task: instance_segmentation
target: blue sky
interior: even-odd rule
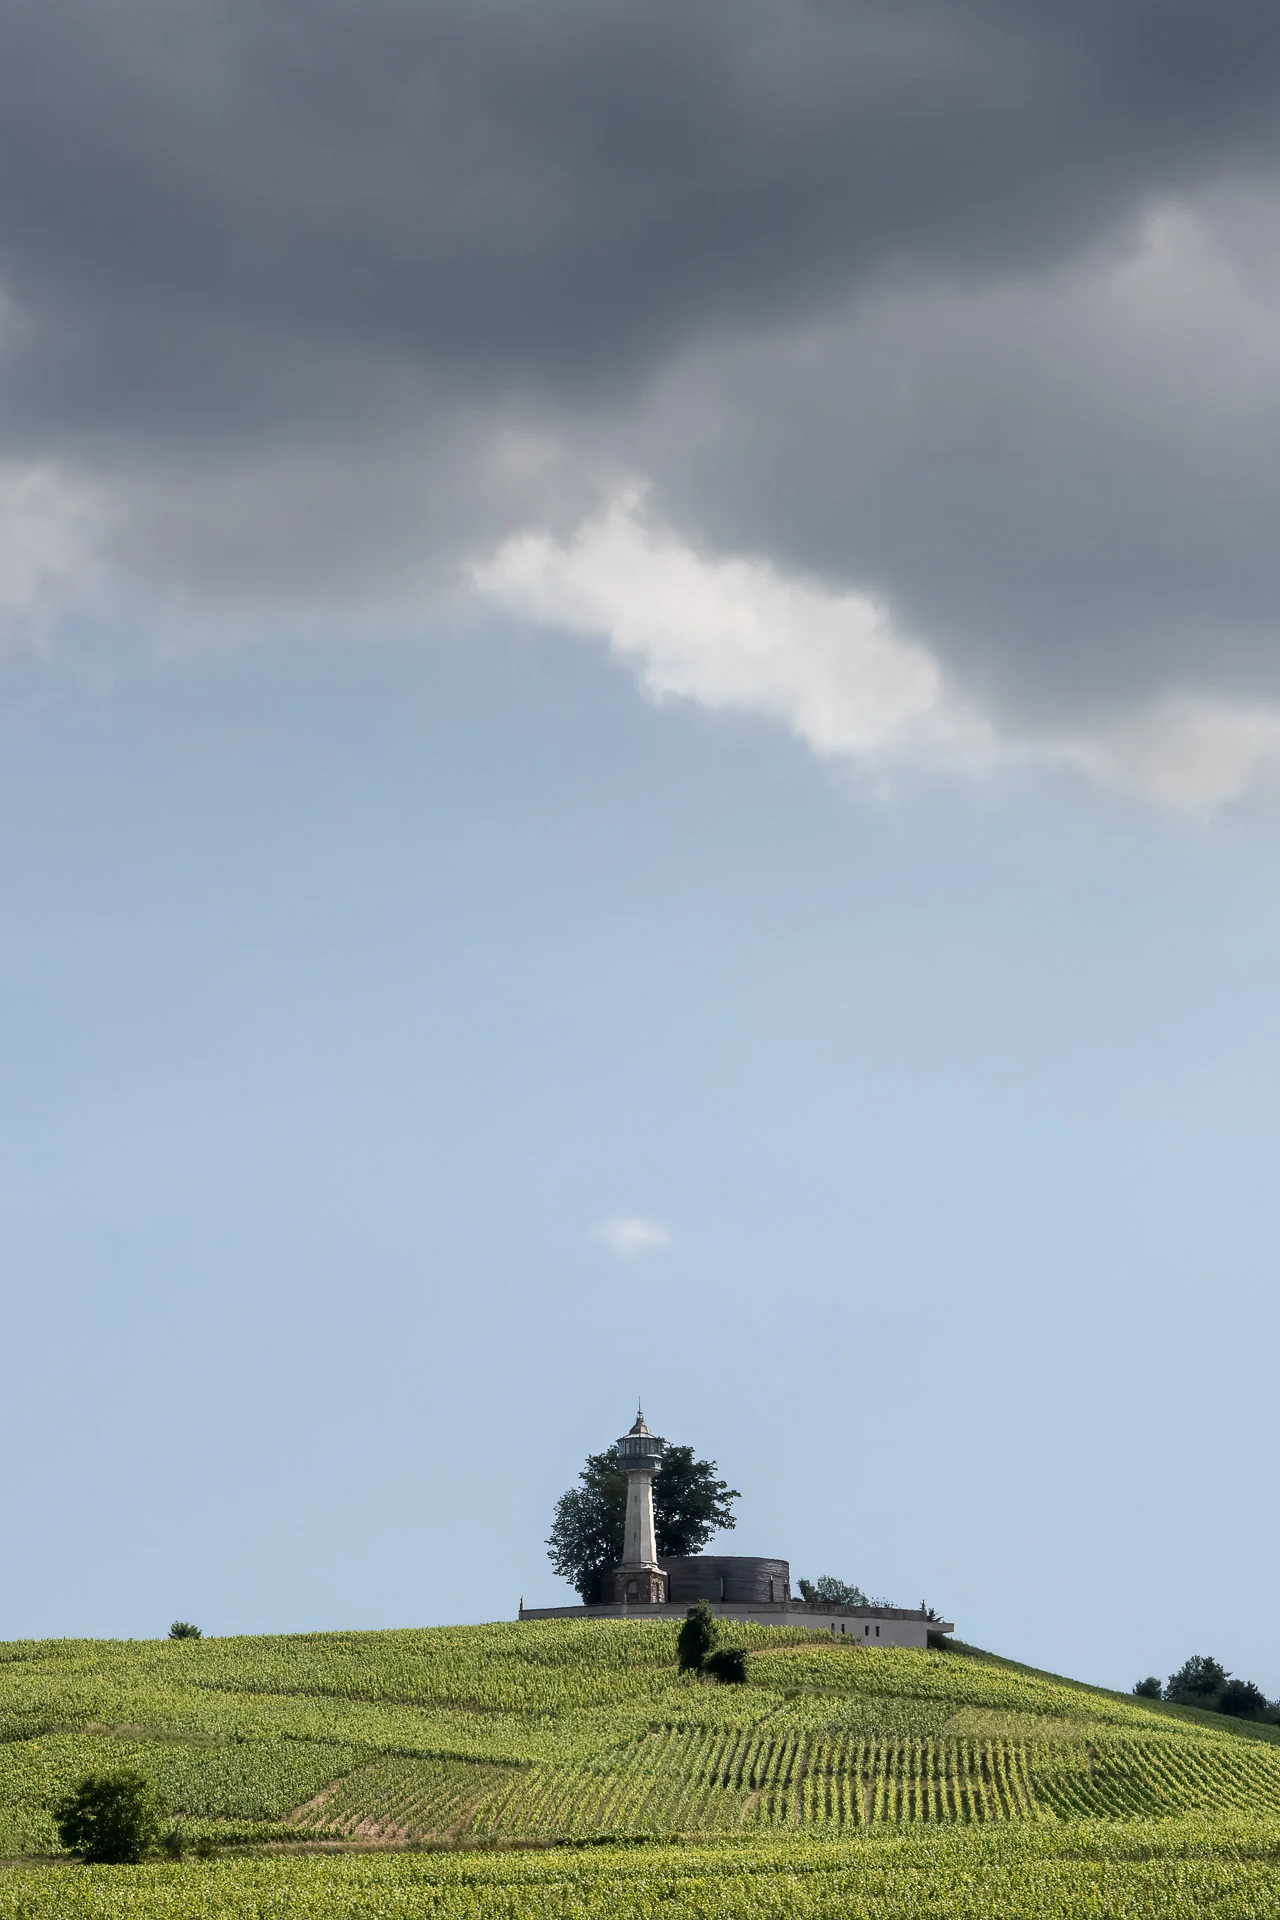
[[[562,1597],[543,1552],[555,1498],[643,1402],[656,1429],[713,1457],[743,1496],[734,1545],[944,1611],[977,1644],[1121,1687],[1204,1651],[1280,1696],[1265,1608],[1279,1571],[1269,1502],[1280,978],[1280,218],[1280,12],[1266,0],[1075,0],[739,0],[280,0],[46,1],[0,10],[0,1242],[11,1359],[0,1401],[11,1501],[0,1635],[163,1633],[176,1614],[215,1632],[480,1620]]]
[[[735,1548],[788,1555],[795,1575],[833,1571],[906,1604],[925,1596],[979,1644],[1117,1686],[1204,1648],[1277,1691],[1263,1603],[1278,1570],[1268,1517],[1268,1371],[1275,1303],[1276,817],[1265,805],[1196,825],[1060,778],[914,783],[886,799],[768,725],[640,699],[627,676],[578,641],[498,628],[119,660],[110,681],[77,663],[14,667],[3,701],[4,1256],[13,1360],[2,1412],[12,1473],[4,1634],[156,1634],[177,1614],[219,1632],[486,1619],[563,1597],[542,1549],[552,1505],[586,1454],[625,1428],[638,1389],[657,1428],[712,1455],[743,1494]],[[670,1246],[620,1258],[594,1231],[631,1215],[662,1223]]]

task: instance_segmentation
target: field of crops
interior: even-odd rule
[[[239,1914],[575,1914],[649,1912],[674,1899],[683,1913],[769,1912],[857,1912],[871,1882],[883,1887],[879,1913],[936,1911],[961,1914],[956,1884],[998,1887],[1027,1912],[1183,1913],[1203,1899],[1218,1913],[1269,1913],[1280,1853],[1280,1747],[1276,1731],[1104,1692],[966,1652],[868,1651],[792,1630],[746,1629],[750,1682],[733,1688],[678,1673],[669,1623],[554,1621],[469,1628],[168,1643],[14,1643],[0,1648],[0,1855],[0,1914]],[[51,1806],[85,1772],[141,1767],[186,1836],[213,1835],[227,1852],[214,1864],[92,1870],[59,1862]],[[232,1857],[232,1851],[284,1844],[315,1849],[299,1858]],[[321,1850],[357,1847],[402,1851],[358,1858]]]
[[[1280,1823],[1245,1819],[1205,1820],[1187,1816],[1155,1822],[1006,1823],[999,1826],[882,1828],[843,1840],[766,1836],[709,1842],[500,1854],[372,1854],[302,1858],[242,1858],[188,1866],[14,1869],[0,1875],[0,1920],[339,1920],[595,1920],[653,1920],[656,1914],[691,1920],[1083,1920],[1280,1920]]]

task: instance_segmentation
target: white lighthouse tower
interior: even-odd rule
[[[605,1576],[605,1600],[633,1605],[663,1604],[667,1597],[667,1577],[658,1565],[653,1504],[653,1481],[662,1464],[664,1441],[648,1431],[642,1411],[638,1409],[636,1421],[630,1431],[617,1442],[620,1469],[627,1477],[627,1495],[622,1562]]]

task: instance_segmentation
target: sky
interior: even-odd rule
[[[159,1635],[179,1616],[214,1634],[481,1621],[571,1599],[544,1553],[555,1498],[634,1415],[714,1460],[741,1496],[730,1547],[938,1609],[973,1644],[1118,1688],[1204,1652],[1280,1696],[1267,1604],[1280,1576],[1271,1500],[1280,1080],[1280,16],[1271,5],[1017,0],[680,0],[439,0],[13,0],[0,17],[0,1252],[8,1357],[0,1418],[9,1471],[0,1636]]]

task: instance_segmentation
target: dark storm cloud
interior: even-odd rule
[[[1138,680],[1160,671],[1150,634],[1181,607],[1180,648],[1203,645],[1206,621],[1241,635],[1245,680],[1280,591],[1261,546],[1234,607],[1232,538],[1177,542],[1162,563],[1143,492],[1168,458],[1160,434],[1101,452],[1133,392],[1105,328],[1055,335],[1051,294],[990,313],[976,335],[956,292],[1052,277],[1125,242],[1147,209],[1268,179],[1280,141],[1280,13],[1271,0],[12,0],[0,11],[0,431],[10,456],[56,457],[90,471],[117,493],[119,552],[149,566],[288,587],[356,585],[425,548],[455,549],[576,501],[591,474],[650,460],[666,500],[728,542],[875,585],[996,684],[1036,678],[1049,660],[1104,679],[1130,640]],[[697,445],[652,396],[703,355],[704,390],[734,415]],[[1219,447],[1229,488],[1270,487],[1277,478],[1267,446]],[[830,328],[802,374],[786,370],[792,329]],[[995,428],[1005,464],[957,459]],[[895,346],[874,306],[886,286],[898,301]],[[1096,498],[1100,464],[1110,476],[1105,516]]]
[[[148,4],[141,0],[11,0],[0,21],[0,257],[10,292],[31,319],[6,400],[11,411],[160,428],[170,407],[184,432],[203,403],[260,413],[280,375],[291,398],[298,370],[272,355],[330,356],[339,382],[364,358],[525,381],[575,382],[650,362],[707,320],[747,321],[802,304],[895,256],[978,263],[1050,256],[1198,170],[1244,162],[1275,144],[1280,14],[1272,5],[962,3],[813,5],[574,3],[541,6],[338,0]]]
[[[786,565],[881,592],[906,630],[925,636],[988,703],[1059,716],[1137,702],[1167,683],[1242,697],[1280,690],[1280,210],[1215,206],[1159,215],[1132,243],[1060,270],[951,288],[888,287],[805,332],[804,351],[765,341],[699,358],[654,424],[649,457],[668,514],[715,545],[766,551]],[[682,431],[679,416],[693,386],[702,401],[695,431]]]

